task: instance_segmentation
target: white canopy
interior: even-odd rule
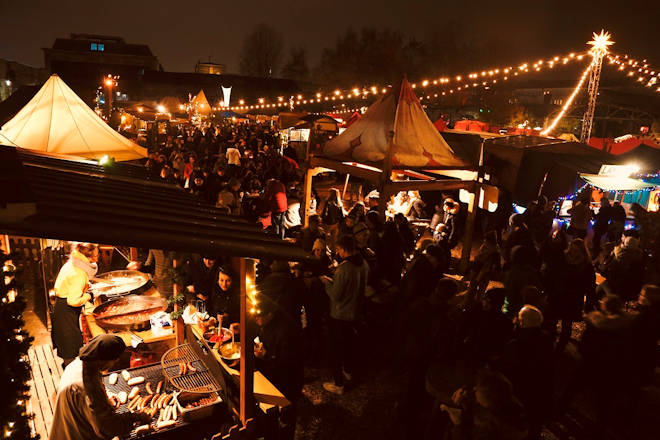
[[[394,168],[409,167],[457,168],[466,167],[466,163],[455,155],[453,151],[429,119],[407,80],[403,79],[398,87],[394,87],[370,106],[362,117],[347,128],[343,133],[326,143],[323,149],[323,156],[335,159],[356,161],[361,163],[372,164],[381,163],[386,157],[388,146],[388,133],[393,130],[394,134],[391,151],[391,163]]]
[[[97,160],[106,154],[118,161],[132,160],[147,157],[147,150],[124,137],[110,127],[54,73],[31,100],[9,121],[0,130],[0,142],[28,149],[83,157]]]
[[[651,183],[644,182],[643,180],[631,178],[623,176],[609,176],[592,174],[580,173],[580,176],[584,181],[593,186],[604,190],[613,191],[635,191],[653,187],[654,185]]]
[[[192,99],[192,104],[196,107],[199,114],[208,115],[211,111],[211,107],[209,103],[203,90],[200,90],[198,94]]]

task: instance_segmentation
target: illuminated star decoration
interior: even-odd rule
[[[591,53],[603,53],[603,54],[608,52],[608,47],[615,43],[611,39],[611,34],[602,30],[600,34],[593,33],[593,39],[586,43],[592,46]]]

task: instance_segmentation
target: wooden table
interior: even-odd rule
[[[255,400],[264,411],[276,405],[281,408],[289,406],[290,402],[286,398],[261,372],[254,370],[254,385],[253,390]],[[240,372],[230,367],[224,362],[217,349],[212,349],[213,354],[223,368],[233,377],[239,378]],[[192,330],[199,339],[203,339],[203,332],[198,325],[192,325]]]

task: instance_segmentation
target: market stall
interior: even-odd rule
[[[163,299],[156,288],[134,293],[134,280],[125,283],[126,289],[117,289],[121,275],[110,276],[105,286],[98,286],[110,300],[88,307],[85,319],[91,335],[107,332],[116,334],[138,350],[144,344],[165,342],[169,348],[154,364],[135,367],[121,390],[115,387],[112,393],[131,392],[146,398],[150,388],[162,380],[170,401],[159,402],[159,408],[169,412],[155,412],[151,427],[143,435],[152,435],[154,428],[159,436],[175,429],[177,438],[206,426],[218,438],[240,435],[244,438],[276,438],[278,429],[277,412],[289,402],[266,377],[253,370],[253,338],[249,331],[249,297],[253,294],[254,260],[261,258],[276,258],[288,260],[305,260],[305,253],[291,244],[264,234],[247,221],[227,215],[173,186],[140,178],[142,168],[116,163],[105,167],[94,161],[60,157],[0,145],[0,184],[4,188],[0,198],[0,233],[81,242],[103,243],[140,248],[223,255],[231,259],[240,289],[240,322],[236,337],[240,342],[240,360],[237,366],[227,364],[220,352],[222,346],[209,345],[201,333],[173,318],[173,334],[154,334],[152,318],[164,309]],[[185,382],[203,376],[203,372],[223,403],[189,426],[174,419],[173,398],[191,392]],[[191,347],[195,355],[177,355],[185,346]],[[132,399],[119,404],[121,410],[127,410]],[[176,408],[179,412],[187,406],[181,402]],[[197,406],[207,406],[212,400],[205,400]],[[138,274],[124,274],[127,279]],[[179,370],[183,362],[187,371]],[[138,436],[139,432],[132,432],[131,438]],[[113,313],[105,313],[116,305]],[[124,320],[132,314],[135,319]]]

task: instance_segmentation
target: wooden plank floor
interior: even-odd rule
[[[30,383],[30,400],[28,404],[28,408],[34,415],[32,422],[34,432],[40,435],[42,439],[47,439],[50,432],[54,410],[56,392],[62,372],[61,361],[53,352],[53,347],[47,343],[46,345],[34,346],[30,349],[28,353],[31,365],[32,376]]]

